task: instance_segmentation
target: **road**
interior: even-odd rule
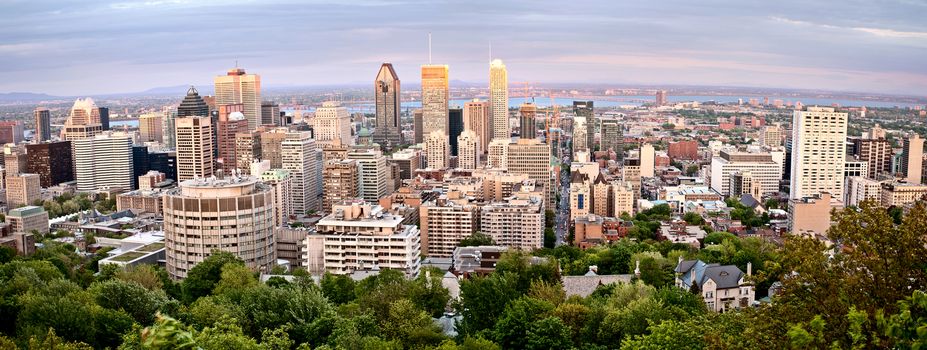
[[[558,206],[556,216],[556,234],[557,238],[556,245],[559,246],[567,243],[566,240],[569,233],[569,226],[571,223],[569,219],[570,215],[570,196],[569,189],[570,181],[569,156],[565,156],[562,165],[560,180],[561,194],[560,192],[561,200]],[[564,153],[570,153],[568,151]]]

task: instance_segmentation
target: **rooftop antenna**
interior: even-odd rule
[[[492,52],[492,44],[490,39],[489,44],[489,62],[491,63],[493,59]]]
[[[432,36],[430,31],[428,34],[428,49],[429,65],[433,64],[432,63]]]
[[[236,69],[239,68],[238,60],[236,58],[235,63],[235,67]]]

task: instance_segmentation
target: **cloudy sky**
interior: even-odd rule
[[[348,84],[372,82],[381,61],[391,61],[404,83],[418,83],[418,66],[427,61],[427,32],[433,32],[433,62],[450,64],[452,80],[487,82],[490,41],[493,55],[506,61],[511,81],[554,83],[673,84],[808,88],[927,95],[927,0],[714,0],[630,1],[608,0],[549,1],[503,1],[329,0],[283,1],[196,0],[96,1],[0,0],[0,92],[23,91],[76,95],[142,91],[153,87],[211,83],[211,78],[236,64],[262,76],[265,86]]]

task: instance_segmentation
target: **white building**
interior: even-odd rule
[[[427,168],[434,169],[444,169],[448,167],[450,159],[450,146],[447,135],[439,131],[435,131],[425,137],[425,145]]]
[[[109,132],[89,138],[72,140],[74,159],[75,176],[77,183],[77,192],[91,192],[107,189],[115,189],[132,190],[133,175],[132,138],[126,134]]]
[[[490,107],[492,134],[492,139],[510,139],[511,135],[508,113],[508,84],[506,67],[500,59],[491,60],[490,67]]]
[[[844,199],[847,206],[859,206],[862,201],[869,200],[873,200],[878,204],[881,200],[881,192],[883,181],[879,181],[867,178],[863,176],[852,176],[846,178],[846,191]]]
[[[458,168],[465,169],[475,169],[479,167],[481,154],[480,141],[476,133],[471,130],[464,130],[458,138]]]
[[[381,198],[389,194],[391,189],[387,186],[387,180],[389,177],[389,167],[385,157],[379,149],[367,148],[352,149],[348,153],[348,159],[355,159],[358,167],[358,195],[369,203],[375,203]]]
[[[838,195],[844,193],[844,178],[848,113],[835,112],[834,108],[824,107],[807,107],[807,110],[796,110],[793,114],[792,132],[791,177],[791,189],[790,198],[795,199],[817,196],[825,192]]]
[[[641,177],[654,177],[655,155],[655,151],[653,145],[647,144],[643,144],[640,149],[640,159]]]
[[[262,171],[260,175],[261,181],[273,188],[274,195],[275,219],[275,226],[280,227],[288,222],[289,216],[293,214],[292,207],[292,199],[291,178],[288,171],[280,169]]]
[[[214,176],[214,154],[215,146],[213,142],[214,126],[209,116],[204,117],[190,117],[178,118],[174,119],[176,151],[177,158],[176,163],[178,181],[183,181],[198,178]]]
[[[331,102],[323,102],[323,106],[316,110],[311,122],[313,129],[313,136],[318,143],[323,145],[328,144],[332,144],[337,139],[343,145],[353,145],[354,141],[351,132],[351,122],[349,114],[346,108],[342,106],[337,102],[329,101]]]
[[[306,215],[310,210],[319,210],[319,203],[318,182],[320,178],[317,175],[319,166],[316,153],[316,144],[309,132],[289,132],[281,145],[282,168],[290,174],[292,213],[296,215]]]
[[[778,192],[779,179],[781,178],[781,166],[774,161],[769,153],[755,153],[739,152],[728,150],[722,150],[718,156],[712,158],[710,170],[710,184],[711,188],[724,196],[731,196],[730,182],[732,176],[738,173],[750,173],[752,182],[759,183],[761,194],[766,195]]]
[[[504,169],[507,168],[508,160],[507,153],[508,149],[509,139],[494,139],[488,144],[487,165],[488,168]]]
[[[543,196],[536,196],[526,195],[524,196],[512,196],[500,202],[495,202],[482,207],[480,213],[481,218],[480,225],[480,231],[489,236],[499,245],[527,251],[541,248],[543,244],[543,235],[545,215],[543,209]]]
[[[457,191],[452,191],[435,200],[424,203],[419,207],[420,226],[422,230],[422,251],[426,256],[446,258],[451,256],[455,248],[459,246],[461,240],[467,238],[479,229],[479,207],[472,204]]]

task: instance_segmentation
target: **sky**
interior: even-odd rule
[[[487,82],[490,53],[507,64],[510,82],[651,85],[698,85],[822,89],[927,96],[927,0],[670,0],[489,1],[325,0],[291,1],[189,0],[95,1],[0,0],[0,92],[33,92],[67,96],[144,91],[150,88],[190,84],[204,85],[236,64],[261,76],[265,87],[359,84],[372,83],[381,62],[392,62],[403,83],[418,84],[420,65],[428,62],[427,34],[431,31],[433,63],[450,65],[450,79],[478,83]]]

